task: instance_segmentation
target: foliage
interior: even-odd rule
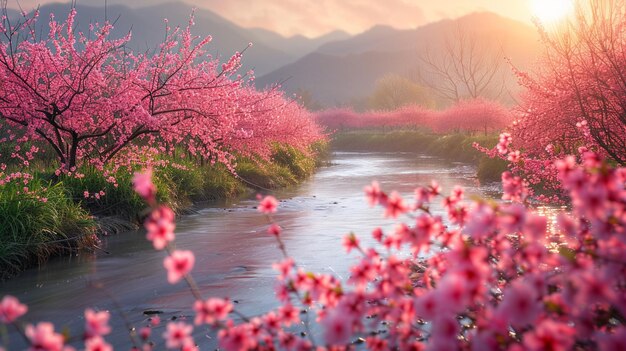
[[[33,260],[45,261],[50,255],[62,250],[69,250],[75,247],[92,247],[96,241],[94,220],[79,205],[75,203],[62,184],[54,184],[35,179],[26,185],[8,184],[0,187],[0,246],[0,265],[2,273],[0,279],[14,273]]]
[[[389,74],[379,79],[376,84],[374,92],[368,98],[368,105],[371,110],[390,111],[395,110],[405,106],[415,105],[427,108],[431,108],[435,107],[435,103],[428,90],[418,84],[413,82],[408,79],[398,75]]]

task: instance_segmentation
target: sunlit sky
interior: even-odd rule
[[[211,10],[243,27],[259,27],[272,30],[286,36],[301,34],[309,37],[318,36],[339,29],[353,34],[361,32],[377,24],[384,24],[399,28],[414,28],[423,24],[445,18],[453,18],[477,11],[488,11],[529,23],[533,15],[533,0],[356,0],[183,0],[193,6]],[[125,4],[131,6],[155,4],[167,0],[108,0],[109,4]],[[60,1],[40,0],[19,0],[23,8],[32,8],[36,5]],[[78,0],[78,4],[91,5],[103,5],[106,0]],[[15,7],[16,0],[9,0],[10,7]],[[560,1],[565,0],[539,0],[543,2]]]

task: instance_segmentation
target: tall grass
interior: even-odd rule
[[[17,184],[8,184],[0,187],[0,279],[5,278],[31,263],[44,261],[52,255],[63,250],[95,245],[95,223],[92,218],[79,204],[75,203],[62,183],[53,184],[39,180],[33,180],[28,185],[30,191],[34,191],[37,195],[24,193],[23,189]]]
[[[97,242],[96,232],[115,232],[131,228],[145,215],[146,205],[133,190],[132,182],[133,172],[121,170],[112,175],[116,182],[110,182],[102,175],[102,171],[86,166],[76,171],[81,177],[62,175],[57,178],[50,175],[55,172],[51,166],[42,164],[28,186],[35,194],[24,194],[23,184],[9,183],[0,187],[0,280],[31,264],[44,261],[53,254],[75,248],[93,247]],[[158,189],[157,196],[159,202],[167,204],[178,212],[186,210],[196,201],[230,198],[261,189],[284,187],[296,184],[313,173],[318,160],[317,155],[326,149],[325,144],[318,144],[312,152],[306,153],[292,147],[275,145],[271,161],[238,157],[235,175],[222,164],[199,164],[187,159],[169,158],[169,165],[155,167],[153,180]],[[42,201],[35,196],[47,199]]]

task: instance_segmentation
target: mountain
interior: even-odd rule
[[[340,56],[331,55],[318,52],[312,53],[297,61],[267,75],[257,78],[257,87],[264,87],[280,81],[285,81],[281,86],[289,93],[300,93],[304,91],[311,93],[313,100],[321,103],[326,106],[335,106],[344,105],[354,100],[370,94],[377,79],[389,73],[403,74],[408,62],[416,62],[416,53],[411,51],[391,53],[387,52],[371,52],[351,54]]]
[[[302,57],[316,50],[321,46],[330,42],[345,40],[351,37],[349,33],[343,31],[337,30],[315,38],[310,38],[300,35],[293,36],[288,38],[274,32],[261,28],[251,28],[250,30],[256,37],[259,41],[272,48],[283,51],[293,57]]]
[[[257,87],[287,80],[282,86],[288,93],[309,92],[313,99],[327,106],[343,105],[355,100],[362,99],[373,91],[377,80],[389,73],[395,73],[410,76],[424,68],[420,57],[427,52],[435,57],[445,51],[446,43],[451,34],[458,30],[464,33],[474,33],[480,42],[493,43],[502,50],[502,68],[507,75],[507,88],[514,91],[517,87],[515,78],[504,61],[504,57],[508,57],[516,67],[523,68],[529,67],[539,51],[539,39],[536,29],[517,21],[491,13],[475,13],[453,20],[445,20],[433,23],[411,30],[400,30],[385,26],[377,26],[363,33],[347,39],[324,44],[317,51],[266,75],[258,77],[256,81]]]
[[[165,35],[165,24],[163,19],[167,17],[170,27],[186,26],[192,11],[192,6],[184,3],[176,2],[164,2],[149,6],[139,8],[116,4],[107,6],[106,11],[103,6],[88,6],[84,5],[76,4],[77,15],[76,22],[78,31],[86,32],[90,23],[96,22],[103,23],[106,18],[114,23],[114,29],[111,34],[111,38],[120,38],[132,30],[132,38],[128,44],[131,49],[142,52],[148,50],[154,50],[162,42]],[[210,11],[202,9],[195,9],[195,25],[192,30],[194,34],[202,36],[211,35],[213,40],[206,48],[208,52],[222,60],[227,60],[233,54],[246,48],[251,41],[255,44],[244,53],[243,65],[245,69],[254,69],[257,75],[262,75],[278,68],[298,58],[282,50],[267,45],[256,36],[255,32],[238,26]],[[48,20],[50,13],[54,13],[57,21],[63,21],[67,16],[71,8],[69,4],[56,3],[41,6],[37,32],[44,33],[48,32]]]

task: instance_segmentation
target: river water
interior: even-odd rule
[[[370,208],[365,201],[362,187],[377,179],[385,190],[397,190],[409,200],[416,185],[428,185],[433,178],[448,192],[456,184],[464,186],[470,195],[497,197],[498,185],[480,186],[474,175],[476,170],[470,165],[449,162],[423,155],[408,153],[354,153],[338,152],[333,154],[331,165],[322,168],[310,179],[297,187],[272,192],[281,201],[275,219],[284,229],[283,238],[288,252],[299,266],[311,271],[336,274],[340,279],[347,279],[349,265],[355,261],[357,255],[346,255],[340,242],[346,233],[355,232],[366,247],[376,245],[369,233],[377,226],[391,228],[395,221],[382,219],[383,208]],[[106,339],[117,348],[129,349],[128,325],[140,328],[148,324],[150,318],[145,311],[159,311],[161,320],[184,319],[192,315],[193,298],[183,282],[175,285],[168,284],[162,263],[165,253],[155,251],[141,231],[118,234],[104,239],[103,246],[106,252],[54,259],[41,267],[26,271],[18,277],[0,284],[0,296],[11,293],[29,306],[29,313],[22,319],[30,321],[53,321],[58,329],[73,330],[74,346],[81,347],[79,341],[84,322],[83,311],[87,307],[111,311],[113,332]],[[255,209],[257,202],[254,198],[210,205],[194,214],[177,218],[177,248],[194,251],[196,259],[193,275],[204,297],[229,297],[236,302],[236,310],[253,317],[278,305],[273,293],[276,274],[270,266],[282,257],[274,239],[266,233],[267,219]],[[215,349],[214,333],[202,328],[195,328],[194,336],[201,349]],[[163,323],[154,329],[153,340],[160,343],[164,328]],[[18,335],[10,334],[12,349],[24,347]],[[435,212],[443,212],[439,204],[432,206]]]

